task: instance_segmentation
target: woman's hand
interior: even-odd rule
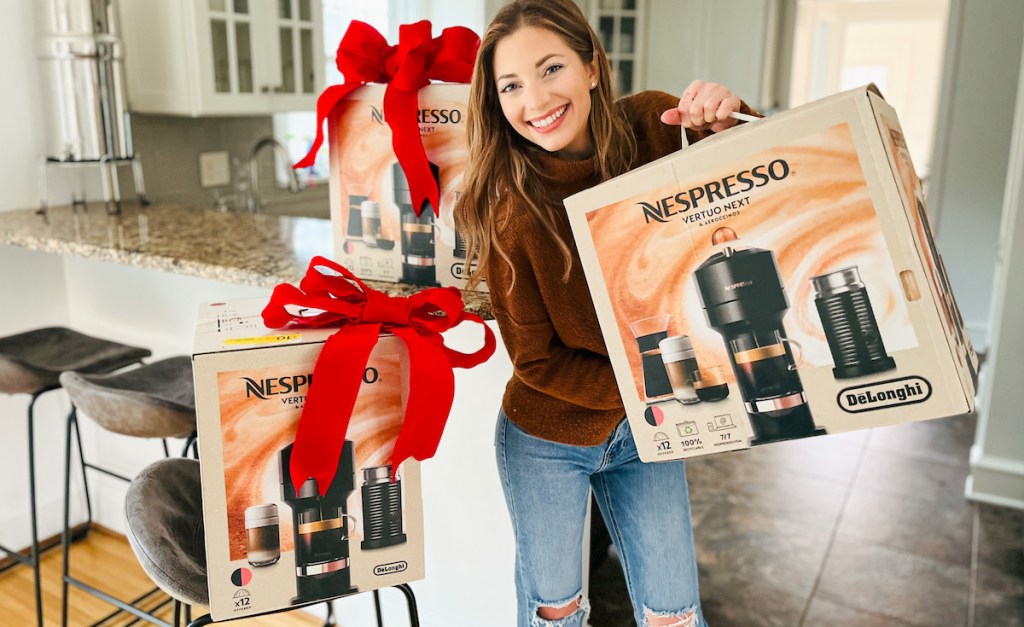
[[[737,120],[729,115],[740,110],[741,100],[726,87],[720,84],[694,80],[684,91],[676,108],[670,109],[662,113],[661,118],[662,122],[672,125],[682,125],[683,127],[699,131],[708,129],[712,132],[721,132],[737,124]]]

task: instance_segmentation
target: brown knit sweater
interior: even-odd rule
[[[624,409],[564,207],[560,210],[557,236],[569,244],[573,259],[568,281],[563,282],[564,261],[545,229],[514,201],[503,205],[495,218],[502,227],[498,234],[515,268],[515,281],[509,265],[497,255],[489,265],[486,279],[490,292],[493,312],[515,370],[503,397],[503,410],[514,423],[533,436],[562,443],[589,446],[603,443],[624,416]],[[649,91],[622,98],[616,103],[619,110],[628,120],[637,139],[637,167],[681,148],[680,128],[660,122],[660,113],[678,104],[678,97],[666,93]],[[547,152],[537,151],[543,167],[557,181],[556,198],[565,198],[600,182],[595,158],[569,162]],[[690,144],[709,134],[688,132]],[[751,110],[743,104],[744,113]]]

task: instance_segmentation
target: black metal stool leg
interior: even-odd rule
[[[210,614],[206,614],[201,616],[194,621],[190,622],[187,627],[201,627],[214,623]]]
[[[38,532],[35,466],[34,443],[34,404],[41,394],[48,390],[43,390],[32,395],[28,408],[27,417],[30,502],[31,536],[31,563],[33,568],[35,600],[37,613],[37,627],[43,627],[43,610],[41,590],[40,555]]]
[[[72,455],[72,439],[77,439],[77,446],[79,454],[88,515],[87,528],[91,525],[92,514],[87,472],[86,468],[93,468],[111,476],[127,482],[129,479],[105,469],[85,463],[81,437],[77,417],[77,409],[73,404],[67,419],[66,434],[62,541],[63,553],[62,576],[62,607],[61,626],[68,627],[68,594],[70,584],[119,608],[97,624],[103,624],[124,611],[136,617],[132,624],[139,619],[158,625],[167,626],[167,622],[157,618],[152,614],[139,610],[135,604],[159,591],[156,587],[131,602],[127,603],[72,577],[70,573],[69,556],[71,540],[70,513],[70,491]],[[169,602],[165,601],[156,606],[153,611]]]
[[[375,610],[376,615],[377,627],[383,627],[383,621],[381,604],[380,599],[379,590],[375,588],[372,592]]]
[[[400,590],[405,595],[408,608],[411,627],[420,627],[417,604],[413,590],[408,584],[399,584],[394,587]]]
[[[87,477],[87,467],[84,456],[82,440],[79,427],[77,420],[77,412],[75,416],[73,423],[79,457],[80,467],[87,511],[85,526],[84,528],[86,532],[91,529],[92,517],[91,499]],[[77,411],[73,407],[72,412]]]
[[[68,605],[69,550],[70,546],[70,485],[72,445],[73,432],[77,432],[76,409],[72,404],[66,423],[65,461],[62,542],[62,610],[61,621],[62,627],[67,627]],[[83,481],[87,482],[83,467]]]
[[[198,459],[197,438],[197,432],[193,431],[186,439],[182,452],[181,457],[187,457],[190,446],[193,448],[193,458]]]

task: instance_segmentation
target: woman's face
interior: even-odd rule
[[[553,32],[539,27],[523,27],[498,42],[495,48],[493,66],[497,92],[504,116],[518,133],[529,141],[564,158],[578,160],[592,155],[592,142],[589,127],[589,117],[591,106],[591,84],[597,78],[596,63],[588,65]]]

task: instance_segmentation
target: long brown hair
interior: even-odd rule
[[[509,255],[497,237],[496,216],[501,203],[512,201],[518,203],[546,228],[565,261],[563,280],[567,280],[572,262],[570,247],[556,233],[556,220],[561,208],[561,198],[554,198],[553,189],[531,152],[540,149],[517,133],[505,118],[498,97],[493,65],[495,48],[502,39],[527,26],[543,28],[557,35],[588,65],[594,63],[598,71],[596,88],[592,90],[589,123],[599,176],[605,180],[627,171],[632,165],[636,143],[632,131],[614,105],[610,67],[605,51],[578,6],[571,0],[514,0],[500,10],[485,32],[475,64],[467,115],[470,168],[456,209],[457,225],[466,243],[467,267],[472,268],[467,286],[474,287],[484,277],[495,253],[511,266]]]

